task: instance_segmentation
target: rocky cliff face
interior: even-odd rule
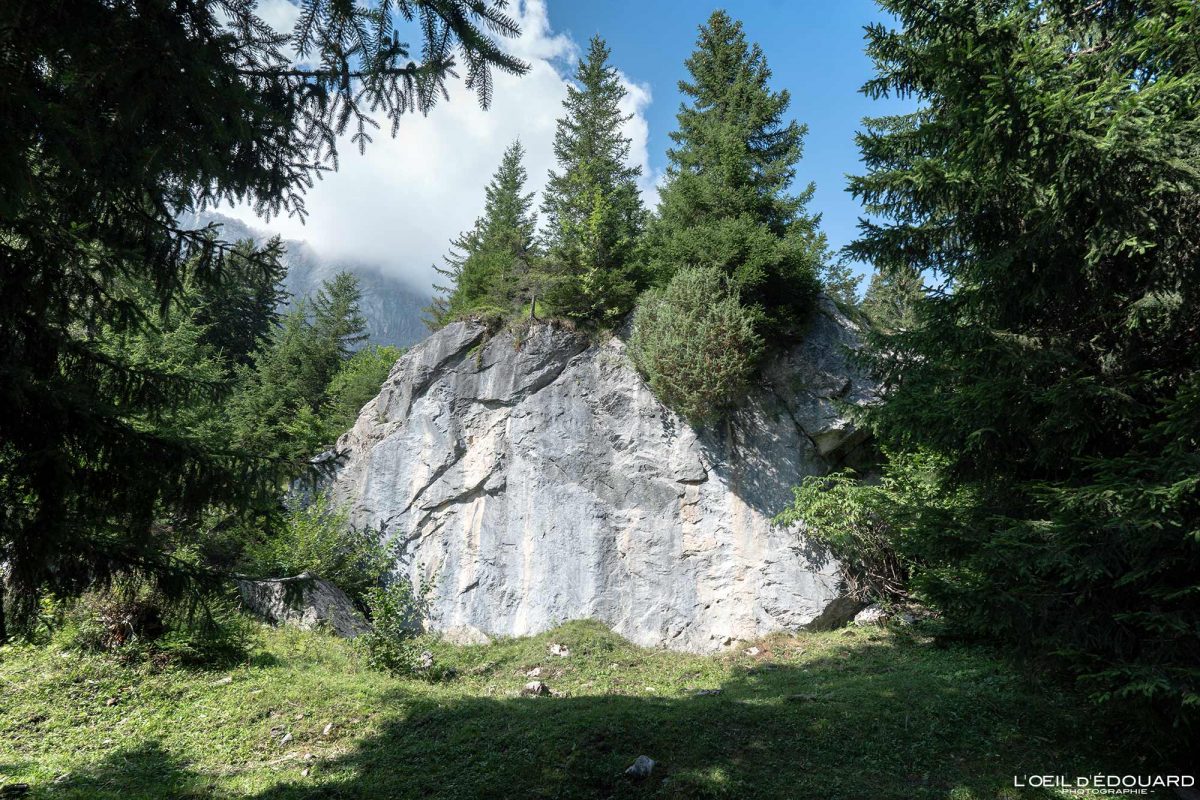
[[[598,618],[634,642],[702,652],[814,620],[838,594],[836,564],[795,531],[775,528],[769,520],[790,501],[790,488],[806,475],[823,473],[861,439],[839,409],[839,402],[869,402],[872,386],[847,364],[846,348],[856,346],[855,326],[823,298],[805,340],[767,365],[760,386],[725,425],[697,431],[660,404],[629,362],[620,338],[599,343],[552,325],[537,325],[520,341],[505,333],[490,338],[482,325],[458,322],[434,334],[399,360],[378,397],[364,408],[354,428],[337,442],[345,456],[332,487],[335,499],[350,506],[354,523],[378,528],[398,542],[398,570],[428,591],[427,625],[459,636],[530,634],[574,618]]]

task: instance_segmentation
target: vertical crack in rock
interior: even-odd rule
[[[815,452],[819,453],[821,450],[816,440],[802,425],[790,406],[779,392],[776,386],[772,383],[766,383],[765,388],[775,399],[777,403],[791,421],[796,431],[805,439],[809,442]]]

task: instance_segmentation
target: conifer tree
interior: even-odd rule
[[[313,313],[312,326],[317,337],[331,350],[330,359],[339,363],[350,356],[356,347],[367,341],[366,320],[361,311],[361,291],[357,277],[346,271],[341,271],[325,281],[313,298]],[[327,377],[332,377],[331,371]]]
[[[918,324],[916,310],[924,290],[921,274],[910,268],[873,272],[861,307],[875,325],[885,332],[891,333],[914,329]]]
[[[404,353],[403,349],[392,346],[370,344],[356,351],[344,361],[326,388],[326,403],[322,415],[331,434],[337,436],[352,426],[364,405],[377,396],[396,362]]]
[[[622,133],[622,125],[631,117],[622,113],[620,103],[627,94],[614,67],[608,63],[610,49],[598,35],[591,39],[587,54],[578,64],[573,85],[569,85],[563,115],[558,121],[554,146],[558,167],[550,173],[542,204],[545,221],[546,270],[544,295],[551,312],[580,321],[611,322],[630,308],[636,291],[631,254],[643,227],[645,215],[637,183],[641,168],[627,164],[632,141]]]
[[[670,134],[674,146],[668,151],[669,165],[657,216],[650,229],[646,248],[648,267],[656,283],[663,283],[684,266],[716,267],[728,275],[742,301],[762,309],[769,327],[782,330],[804,314],[816,288],[816,274],[826,250],[825,238],[818,230],[818,217],[805,214],[805,208],[815,189],[810,185],[797,194],[788,194],[807,128],[784,118],[790,101],[787,90],[773,91],[768,84],[772,73],[758,44],[748,44],[740,22],[717,10],[700,29],[695,51],[685,61],[690,77],[678,84],[686,98],[677,115],[678,129]]]
[[[858,290],[862,280],[861,276],[855,275],[850,266],[846,262],[829,258],[821,265],[818,272],[818,279],[825,294],[847,307],[859,306]]]
[[[149,331],[192,281],[217,282],[234,248],[201,232],[180,229],[179,215],[225,202],[242,202],[268,213],[304,213],[303,192],[321,172],[336,166],[338,138],[346,133],[360,149],[368,143],[378,116],[395,130],[407,112],[427,109],[445,92],[447,76],[456,65],[485,106],[492,94],[491,69],[522,73],[527,66],[502,50],[495,39],[520,33],[502,3],[462,0],[365,2],[361,0],[302,0],[297,27],[281,34],[265,23],[248,0],[193,0],[187,3],[9,0],[0,6],[0,293],[0,467],[0,553],[12,595],[4,610],[28,621],[43,589],[69,593],[123,571],[140,570],[176,597],[192,583],[169,558],[153,524],[162,509],[195,510],[213,502],[248,503],[275,486],[263,461],[173,438],[138,422],[157,405],[169,406],[197,388],[187,375],[165,375],[109,356],[95,336],[98,330]],[[400,35],[401,20],[415,21],[422,47],[416,53]],[[142,286],[154,296],[150,313],[125,290]]]
[[[309,459],[331,444],[331,439],[342,431],[333,431],[325,423],[331,400],[330,387],[365,336],[366,324],[359,307],[360,293],[356,277],[343,271],[325,282],[312,301],[302,301],[282,319],[264,348],[255,354],[252,365],[240,369],[239,389],[226,408],[231,439],[239,449],[286,465],[286,477],[295,477]]]
[[[905,537],[914,549],[917,587],[960,629],[1065,661],[1096,698],[1136,704],[1149,734],[1174,728],[1178,744],[1192,743],[1184,726],[1200,722],[1200,298],[1200,19],[1195,3],[1141,2],[886,0],[900,27],[870,26],[867,46],[878,70],[865,92],[918,96],[920,111],[872,120],[859,140],[868,172],[850,184],[876,222],[865,223],[852,252],[895,280],[923,272],[932,286],[915,299],[916,326],[876,335],[871,347],[887,400],[870,414],[876,432],[896,463],[930,452],[939,459],[942,486],[963,498],[953,509],[916,507]]]
[[[485,214],[481,235],[480,254],[486,257],[483,272],[489,276],[486,281],[488,298],[493,305],[508,307],[516,300],[520,288],[527,280],[535,254],[535,243],[537,220],[533,207],[533,193],[524,191],[527,175],[523,162],[525,151],[519,140],[513,142],[505,151],[501,164],[486,190]]]
[[[206,342],[215,347],[223,357],[235,364],[247,364],[264,339],[270,335],[279,318],[279,308],[288,300],[288,294],[282,287],[287,268],[282,259],[283,247],[278,237],[273,237],[264,250],[265,258],[259,256],[251,241],[237,242],[216,281],[203,281],[191,276],[184,302],[196,306],[194,314],[197,323],[205,327]]]
[[[436,268],[439,273],[448,277],[450,286],[436,288],[443,293],[427,311],[431,316],[430,325],[435,329],[456,317],[475,310],[488,309],[502,313],[508,312],[528,288],[532,264],[536,256],[535,239],[537,222],[533,207],[533,193],[524,192],[527,174],[523,165],[524,149],[519,141],[514,141],[506,150],[499,166],[485,190],[485,212],[470,229],[453,240],[443,268]]]
[[[434,271],[441,276],[444,283],[434,283],[435,293],[429,306],[423,309],[427,316],[425,323],[430,330],[436,331],[455,319],[459,311],[452,308],[452,301],[457,291],[466,261],[478,247],[482,218],[478,218],[471,229],[463,232],[451,240],[449,250],[443,258],[443,266],[433,265]]]
[[[315,336],[310,322],[311,308],[309,302],[302,300],[284,316],[270,338],[255,356],[251,365],[240,370],[238,389],[226,406],[230,442],[237,450],[254,453],[265,460],[286,466],[281,477],[285,481],[294,478],[304,462],[323,449],[318,426],[319,410],[324,397],[326,367],[320,364],[330,349]]]

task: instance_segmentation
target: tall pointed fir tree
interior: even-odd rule
[[[622,132],[622,126],[631,116],[622,113],[620,106],[626,94],[615,68],[607,62],[611,51],[599,36],[592,37],[587,54],[578,64],[574,84],[570,85],[553,144],[558,167],[550,173],[544,196],[546,267],[543,292],[547,308],[555,314],[581,321],[610,323],[630,309],[637,289],[633,276],[632,253],[646,218],[638,187],[640,167],[627,165],[631,142]]]
[[[775,92],[769,86],[771,72],[759,46],[747,42],[740,22],[717,10],[700,29],[695,49],[685,63],[691,77],[678,84],[686,98],[677,115],[678,129],[670,134],[675,146],[668,151],[669,164],[658,213],[648,232],[646,251],[647,265],[656,283],[664,283],[684,266],[714,267],[724,272],[743,302],[762,309],[770,330],[781,333],[804,314],[817,286],[816,275],[826,254],[826,242],[818,227],[818,217],[805,213],[814,188],[811,184],[796,194],[788,194],[807,128],[784,118],[790,102],[787,90]]]
[[[1195,2],[1140,2],[886,0],[900,27],[871,26],[867,46],[878,71],[865,93],[917,96],[922,107],[912,114],[874,119],[859,139],[868,172],[850,184],[877,222],[865,224],[852,252],[898,283],[923,272],[933,288],[908,301],[916,324],[877,337],[872,346],[887,400],[871,412],[875,431],[897,460],[932,451],[947,464],[940,479],[965,499],[953,512],[919,507],[904,539],[916,549],[918,586],[960,629],[1065,660],[1093,695],[1162,713],[1167,719],[1144,718],[1148,735],[1174,730],[1178,744],[1194,744],[1179,725],[1200,723],[1200,157],[1200,14]]]
[[[497,170],[486,188],[484,213],[471,229],[461,234],[453,240],[443,268],[434,268],[449,279],[449,286],[437,286],[442,294],[428,310],[430,327],[439,328],[455,317],[475,311],[508,312],[521,302],[531,301],[531,272],[536,255],[536,215],[533,211],[533,193],[524,191],[527,175],[523,162],[525,151],[519,139],[508,146]]]
[[[239,388],[226,405],[227,437],[238,449],[289,465],[284,476],[289,479],[297,477],[315,454],[328,447],[341,430],[330,430],[323,420],[331,398],[330,385],[366,339],[366,323],[360,309],[361,294],[356,276],[342,271],[324,282],[314,298],[300,301],[274,329],[271,338],[254,354],[250,365],[239,367]]]
[[[919,323],[915,313],[924,291],[922,277],[919,271],[906,267],[873,273],[861,305],[862,310],[876,327],[887,333],[914,329]]]
[[[462,275],[465,263],[478,247],[482,218],[477,218],[472,228],[462,232],[450,241],[449,249],[443,257],[443,266],[431,265],[435,272],[442,277],[433,285],[434,293],[430,305],[423,309],[426,316],[424,322],[431,331],[436,331],[453,321],[461,312],[461,306],[457,309],[452,309],[452,302],[458,292],[459,279]]]

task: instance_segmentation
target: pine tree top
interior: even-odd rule
[[[534,192],[523,192],[528,177],[523,162],[526,151],[518,138],[506,148],[500,164],[485,190],[485,208],[482,224],[482,236],[485,241],[504,231],[512,231],[531,238],[536,227],[536,216],[532,210]]]
[[[647,271],[665,280],[687,266],[712,266],[726,274],[745,302],[763,309],[765,329],[782,336],[789,335],[808,308],[817,286],[816,275],[826,255],[826,242],[818,227],[819,218],[804,211],[815,188],[810,184],[794,195],[790,190],[806,127],[785,118],[790,99],[786,91],[773,91],[770,85],[771,72],[760,47],[747,41],[741,24],[719,10],[700,28],[695,49],[685,62],[690,76],[678,85],[685,98],[677,114],[678,128],[673,134],[666,180],[660,191],[659,214],[651,225],[646,248]]]
[[[679,81],[679,89],[686,97],[677,114],[678,129],[669,134],[676,146],[668,150],[668,175],[712,173],[732,188],[747,190],[742,203],[731,205],[729,197],[723,200],[734,214],[743,203],[757,205],[756,200],[767,202],[756,211],[767,213],[775,227],[784,226],[800,211],[811,195],[811,187],[790,198],[785,193],[795,176],[795,166],[802,154],[802,142],[808,127],[783,119],[791,102],[787,90],[773,91],[770,86],[771,71],[759,44],[748,43],[741,23],[719,9],[700,28],[695,51],[684,61],[691,79]]]
[[[459,316],[485,311],[489,313],[503,312],[523,294],[536,252],[535,242],[537,221],[533,206],[534,193],[525,191],[527,172],[523,164],[525,149],[518,139],[507,147],[496,171],[485,188],[484,212],[471,228],[452,240],[450,252],[444,257],[445,268],[434,267],[438,273],[448,278],[448,284],[434,287],[444,296],[436,298],[427,309],[429,327],[437,329]]]
[[[632,114],[623,114],[620,106],[627,93],[616,68],[609,63],[610,49],[601,37],[593,35],[586,54],[578,63],[573,83],[568,84],[563,114],[558,120],[554,144],[554,152],[562,174],[551,170],[550,179],[552,186],[573,171],[586,170],[595,173],[593,178],[612,183],[622,180],[634,180],[641,175],[641,167],[627,165],[632,140],[623,134],[622,126],[632,118]]]

